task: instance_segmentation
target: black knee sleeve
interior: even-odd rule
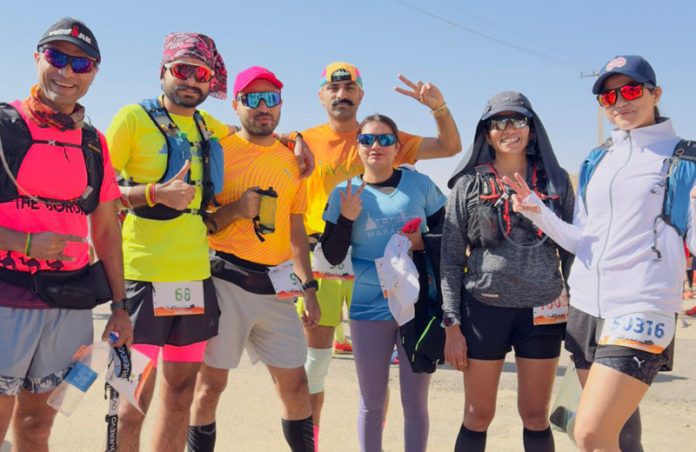
[[[214,450],[216,438],[216,424],[214,422],[210,424],[202,426],[188,426],[187,447],[188,452],[213,452]]]
[[[525,452],[555,452],[555,444],[550,426],[546,429],[541,431],[536,431],[525,428],[523,430],[523,443]]]
[[[462,424],[455,444],[454,452],[485,452],[487,433],[486,431],[480,432],[473,431],[468,429]]]
[[[315,448],[314,442],[313,423],[311,416],[302,420],[282,420],[282,427],[285,438],[292,452],[314,452]]]

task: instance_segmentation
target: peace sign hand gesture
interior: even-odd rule
[[[541,210],[539,206],[532,202],[524,203],[521,201],[525,199],[532,193],[524,178],[518,173],[514,173],[515,181],[507,176],[503,176],[502,180],[506,184],[516,193],[511,196],[511,198],[513,205],[513,211],[520,213],[529,212],[540,214]]]
[[[431,110],[435,110],[443,106],[446,103],[443,96],[438,87],[431,83],[425,83],[420,80],[415,83],[412,82],[403,75],[399,73],[398,79],[411,89],[407,89],[400,87],[395,87],[395,91],[415,99],[422,104],[428,106]]]
[[[362,201],[360,197],[366,185],[364,180],[360,187],[353,192],[350,180],[344,193],[343,191],[340,192],[341,206],[341,215],[349,220],[353,221],[358,217],[362,210]]]

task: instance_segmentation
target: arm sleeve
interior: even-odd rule
[[[443,227],[441,253],[441,282],[444,314],[460,320],[461,292],[465,275],[466,253],[468,245],[467,228],[468,218],[466,202],[466,191],[467,177],[461,177],[453,189],[447,203]]]
[[[521,213],[529,219],[560,246],[570,253],[575,254],[577,246],[581,236],[581,232],[582,228],[576,225],[574,220],[573,224],[568,223],[559,217],[541,201],[535,193],[531,192],[529,196],[521,201],[526,204],[535,204],[540,207],[540,213],[526,211]],[[584,210],[580,209],[576,206],[574,219],[578,219],[584,215]]]
[[[562,218],[567,224],[573,221],[575,205],[575,196],[570,178],[571,177],[567,177],[567,184],[565,190],[565,194],[562,200]],[[562,248],[559,251],[559,256],[561,263],[561,269],[567,289],[567,283],[570,271],[574,258],[574,254],[571,253]]]
[[[429,232],[438,232],[441,230],[445,217],[445,207],[443,206],[442,208],[433,214],[427,217],[426,222]]]
[[[350,220],[340,215],[336,224],[329,221],[325,222],[325,229],[320,240],[325,258],[332,265],[337,265],[345,259],[351,243],[353,221]]]

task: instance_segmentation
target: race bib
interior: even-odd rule
[[[383,257],[375,260],[375,265],[378,278],[380,286],[382,290],[384,298],[388,298],[388,291],[385,287],[384,279],[382,273],[382,269],[384,261]]]
[[[204,294],[202,281],[183,281],[179,282],[153,282],[153,298],[154,316],[161,316],[199,315],[204,313]]]
[[[568,309],[568,298],[566,290],[564,288],[558,298],[549,304],[533,308],[533,325],[547,325],[563,323],[567,323]]]
[[[326,259],[323,253],[321,243],[317,243],[313,252],[312,269],[314,278],[319,279],[352,280],[354,279],[354,274],[351,256],[351,249],[349,249],[345,259],[336,266],[332,266]]]
[[[676,320],[673,314],[650,312],[625,314],[623,316],[605,319],[598,344],[603,345],[618,345],[657,354],[661,354],[674,338],[676,326]]]
[[[293,262],[289,260],[277,266],[270,268],[268,274],[274,288],[276,295],[279,300],[283,300],[295,298],[303,295],[302,286],[300,280],[293,270]]]

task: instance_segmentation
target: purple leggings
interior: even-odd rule
[[[424,373],[413,373],[400,340],[398,324],[393,320],[351,320],[350,325],[354,356],[360,390],[360,404],[358,414],[358,433],[361,452],[380,452],[382,448],[382,425],[384,414],[384,406],[389,378],[390,358],[396,343],[398,345],[401,398],[404,415],[405,452],[422,452],[426,450],[429,428],[428,409],[427,405],[430,374]]]

